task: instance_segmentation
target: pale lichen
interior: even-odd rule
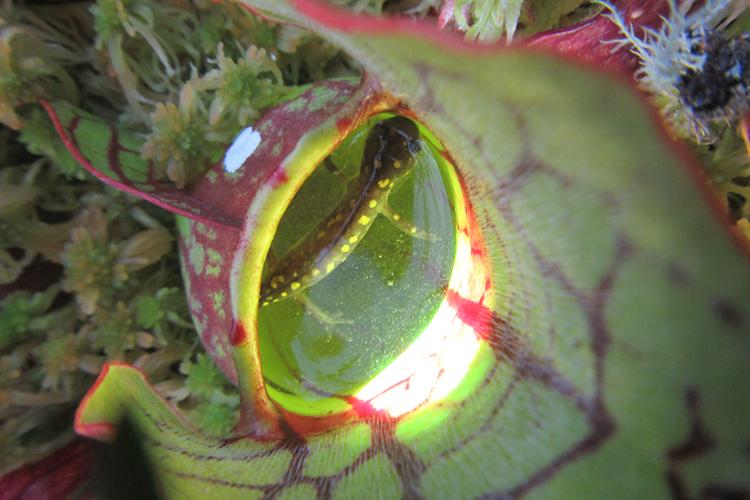
[[[685,94],[683,83],[690,75],[702,73],[711,62],[713,47],[718,43],[723,43],[720,27],[731,23],[746,7],[745,0],[721,0],[706,2],[696,9],[694,0],[685,1],[677,5],[674,0],[669,0],[670,11],[658,29],[646,28],[641,36],[628,25],[614,6],[608,1],[600,0],[596,2],[608,8],[610,20],[617,25],[623,36],[621,40],[613,40],[615,48],[625,46],[641,61],[635,76],[644,89],[658,98],[658,102],[669,121],[682,136],[690,136],[698,143],[706,144],[714,142],[719,137],[715,126],[736,121],[750,108],[750,100],[747,87],[749,82],[742,82],[742,67],[730,69],[739,72],[737,88],[725,89],[735,95],[728,102],[709,112],[697,108]],[[708,96],[717,90],[706,88],[699,90],[702,102],[708,100]],[[728,46],[720,49],[722,59],[730,55]],[[706,81],[705,86],[725,84],[718,81]]]
[[[465,34],[466,39],[487,43],[494,43],[504,38],[506,43],[511,43],[517,33],[526,36],[561,25],[582,20],[590,15],[587,2],[583,0],[557,0],[553,2],[544,0],[445,0],[441,2],[434,0],[422,0],[413,10],[418,12],[428,8],[439,7],[438,25],[443,28],[454,27]]]

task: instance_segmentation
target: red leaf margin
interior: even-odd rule
[[[137,188],[134,183],[124,178],[118,179],[111,178],[93,165],[91,160],[81,152],[69,130],[62,122],[54,105],[45,100],[38,101],[48,115],[58,135],[63,142],[66,148],[74,158],[85,170],[98,179],[114,188],[138,198],[143,199],[157,206],[173,213],[206,223],[217,224],[238,230],[241,225],[241,221],[222,211],[220,206],[214,206],[198,197],[189,195],[189,191],[181,191],[169,183],[153,183],[156,189],[155,194],[151,194]],[[208,211],[208,215],[203,214],[204,211]],[[179,205],[184,204],[187,208]]]
[[[450,49],[470,53],[495,53],[499,50],[538,49],[571,58],[576,61],[588,61],[606,69],[628,72],[634,71],[638,63],[637,58],[624,47],[617,48],[601,41],[621,39],[622,34],[617,26],[605,15],[598,15],[585,21],[563,28],[542,32],[509,46],[502,44],[479,44],[466,41],[460,33],[453,31],[440,31],[430,22],[397,17],[386,18],[363,14],[354,16],[351,12],[340,8],[335,8],[320,0],[289,0],[298,11],[314,21],[326,26],[346,33],[369,34],[385,34],[397,32],[412,33]],[[632,23],[636,30],[657,25],[669,9],[665,0],[622,0],[613,4],[623,18]]]
[[[93,475],[96,450],[95,443],[86,439],[78,439],[39,461],[20,467],[7,473],[0,478],[0,500],[56,500],[70,497],[74,493],[79,492]]]

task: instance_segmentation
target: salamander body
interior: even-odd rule
[[[330,216],[323,220],[305,241],[279,262],[260,289],[261,305],[266,305],[301,291],[322,280],[342,264],[364,237],[376,218],[385,207],[388,197],[396,182],[413,168],[416,154],[421,148],[419,131],[415,123],[401,115],[377,123],[367,135],[359,176],[354,179],[344,198]]]

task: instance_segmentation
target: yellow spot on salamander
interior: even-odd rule
[[[402,162],[400,160],[396,160],[395,162],[394,160],[393,166],[395,169],[399,169],[402,165]]]
[[[417,228],[413,226],[410,230],[411,234],[416,234],[417,230]]]
[[[381,188],[387,188],[390,183],[390,179],[386,178],[384,178],[378,181],[378,186]]]
[[[292,291],[293,290],[296,290],[300,288],[300,283],[295,281],[296,282],[291,283],[290,287]]]
[[[369,204],[368,204],[370,208],[375,208],[377,205],[378,204],[376,200],[372,199],[374,200],[370,200]]]
[[[370,220],[369,216],[363,215],[359,218],[358,223],[362,225],[366,225],[369,224]]]
[[[400,219],[400,215],[396,214],[393,214],[393,220],[395,221],[399,221]]]
[[[314,277],[319,275],[321,271],[317,268],[314,268],[312,271],[312,276],[314,276]]]
[[[345,244],[341,246],[341,251],[345,253],[350,251],[351,249],[350,245],[349,244]]]
[[[352,236],[348,240],[350,244],[355,244],[358,240],[358,236],[356,235]]]
[[[280,284],[283,284],[285,278],[281,275],[275,275],[271,280],[270,284],[272,289],[277,289]]]
[[[335,268],[336,267],[334,262],[330,262],[327,264],[326,271],[327,273],[331,273]]]
[[[288,295],[289,294],[285,291],[281,293],[281,297],[287,297]]]

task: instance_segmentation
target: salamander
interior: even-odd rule
[[[386,209],[387,199],[396,182],[414,167],[416,153],[421,150],[420,133],[415,123],[401,115],[377,123],[367,135],[359,175],[354,179],[345,196],[332,213],[317,226],[308,238],[278,263],[261,286],[260,301],[263,306],[298,293],[322,280],[336,269],[351,254],[370,228],[376,217]]]

